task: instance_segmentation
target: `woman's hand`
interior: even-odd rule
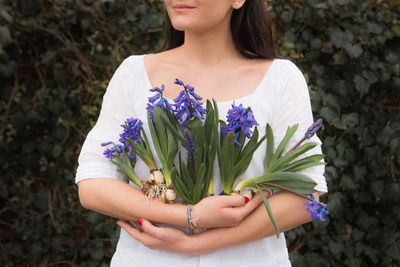
[[[149,222],[143,219],[143,228],[144,232],[141,232],[128,223],[121,222],[117,223],[126,230],[129,234],[149,248],[187,254],[196,255],[207,253],[226,247],[251,242],[269,236],[275,235],[275,229],[268,215],[263,206],[260,206],[239,224],[233,227],[215,228],[201,233],[188,236],[182,231],[173,228],[163,227],[155,227]],[[310,221],[310,216],[306,209],[303,198],[288,192],[279,192],[271,197],[269,201],[272,210],[281,232],[283,232]]]
[[[237,225],[262,203],[261,197],[258,192],[255,197],[246,203],[243,196],[213,196],[205,198],[193,207],[191,216],[193,220],[197,219],[197,227],[202,228],[212,228]],[[200,245],[208,239],[198,239],[203,234],[198,234],[189,236],[181,230],[170,227],[160,227],[154,226],[149,220],[141,219],[137,221],[140,222],[143,232],[139,230],[128,221],[120,220],[117,223],[120,227],[127,231],[131,236],[140,242],[145,246],[154,249],[192,255],[197,255],[205,252],[202,250],[197,250],[196,247],[207,247],[207,244]],[[269,192],[263,192],[268,198]]]
[[[237,225],[262,203],[262,197],[257,193],[255,197],[247,203],[244,196],[229,196],[225,195],[221,196],[212,196],[202,199],[200,202],[193,206],[191,214],[191,218],[196,224],[198,228],[211,228],[233,226]],[[267,198],[269,193],[265,192]]]
[[[151,249],[163,250],[177,253],[188,254],[192,254],[192,250],[191,237],[187,235],[182,231],[178,229],[169,227],[159,227],[155,226],[150,222],[144,219],[139,219],[138,222],[141,223],[143,229],[143,233],[137,229],[130,223],[126,221],[120,220],[116,223],[133,237],[140,242],[145,246]]]

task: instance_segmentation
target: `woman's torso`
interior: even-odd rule
[[[134,239],[122,229],[116,252],[112,260],[111,266],[144,266],[149,267],[162,265],[167,266],[205,266],[209,267],[218,266],[290,266],[284,235],[270,237],[242,245],[229,247],[210,253],[198,256],[190,256],[149,249]],[[235,105],[242,104],[246,107],[250,105],[259,124],[260,137],[265,133],[265,125],[272,122],[276,103],[276,93],[281,85],[280,76],[282,72],[282,65],[287,64],[282,60],[274,60],[270,65],[267,71],[255,87],[251,89],[249,94],[236,98]],[[125,60],[131,65],[130,69],[133,83],[132,91],[126,92],[132,103],[132,117],[140,118],[144,123],[145,134],[150,135],[146,120],[146,107],[148,98],[154,94],[148,90],[154,86],[161,86],[161,84],[151,84],[142,56],[133,56]],[[254,177],[262,174],[265,146],[261,146],[255,153],[248,169],[242,177],[247,178]],[[227,112],[233,101],[229,96],[227,101],[218,101],[219,118],[225,121]],[[217,163],[214,169],[214,193],[218,194],[223,190],[219,177]],[[139,177],[147,177],[148,168],[139,160],[134,168]],[[172,74],[168,78],[172,84],[176,77]],[[196,88],[197,84],[189,84]],[[173,98],[172,94],[167,98]],[[168,81],[165,81],[166,87]]]

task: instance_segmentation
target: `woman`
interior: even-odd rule
[[[156,222],[183,227],[187,226],[186,206],[181,204],[168,205],[154,200],[147,205],[144,195],[138,190],[115,178],[122,178],[110,162],[102,158],[101,142],[116,139],[122,122],[129,117],[138,117],[145,122],[147,97],[152,96],[148,89],[165,84],[164,96],[169,99],[176,98],[180,88],[173,84],[174,79],[178,78],[195,87],[197,93],[205,99],[213,98],[217,101],[220,114],[225,114],[233,101],[251,107],[260,125],[259,130],[262,135],[267,122],[271,125],[278,141],[282,138],[288,126],[299,122],[299,128],[293,142],[297,141],[313,121],[307,87],[303,75],[294,64],[286,60],[277,59],[272,40],[271,26],[262,0],[196,0],[186,1],[164,0],[167,11],[167,39],[164,53],[142,56],[131,56],[123,62],[114,75],[107,89],[98,122],[88,135],[80,155],[76,181],[79,185],[80,202],[84,207],[121,219],[117,222],[122,228],[119,242],[111,266],[157,266],[161,264],[172,266],[290,266],[284,236],[276,237],[272,224],[258,195],[248,203],[240,196],[220,196],[208,197],[193,207],[192,217],[199,218],[198,227],[211,228],[206,232],[189,236],[179,229],[152,225]],[[269,197],[269,201],[280,230],[285,231],[311,220],[302,199],[289,193],[282,192]],[[243,177],[254,177],[263,172],[263,146],[255,152],[251,165]],[[306,170],[306,174],[317,182],[316,191],[327,192],[322,166]],[[138,160],[135,170],[140,177],[145,177],[148,171],[142,162]],[[217,170],[214,175],[215,193],[220,193],[221,187]],[[133,227],[128,221],[136,221],[144,227],[142,232]],[[308,153],[313,154],[321,151],[319,146]]]

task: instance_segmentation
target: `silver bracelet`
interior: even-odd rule
[[[187,231],[190,236],[192,233],[191,215],[192,205],[190,204],[188,204],[187,209],[187,213],[188,227],[188,231]]]

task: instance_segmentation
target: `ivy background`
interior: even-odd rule
[[[162,42],[163,12],[162,2],[153,0],[52,0],[0,0],[0,261],[0,266],[108,266],[120,233],[114,219],[83,209],[79,202],[74,177],[79,152],[86,134],[95,123],[106,87],[116,67],[129,55],[156,51]],[[324,127],[320,134],[327,163],[326,176],[330,193],[323,196],[323,201],[328,203],[331,213],[326,222],[312,222],[288,232],[286,236],[293,266],[400,266],[400,260],[400,166],[400,1],[344,0],[268,0],[268,8],[273,16],[279,54],[295,62],[304,72],[308,81],[315,117],[325,119]]]

